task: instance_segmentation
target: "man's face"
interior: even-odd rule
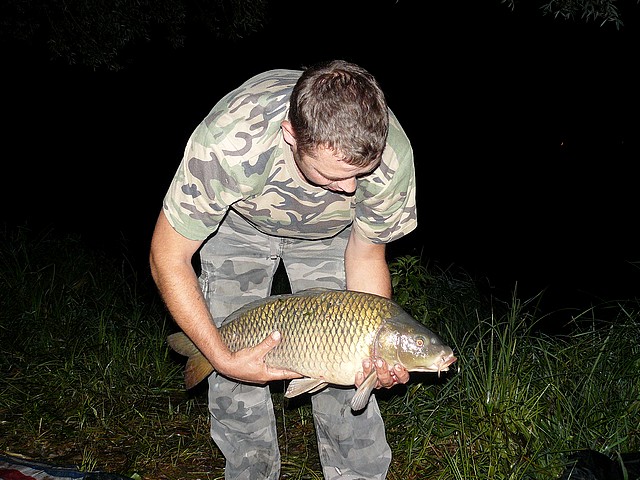
[[[285,119],[281,124],[284,140],[291,148],[296,165],[303,178],[313,185],[332,191],[349,195],[355,192],[357,185],[357,179],[367,175],[377,168],[379,162],[365,167],[360,167],[349,164],[334,150],[328,148],[320,147],[311,155],[303,154],[297,148],[295,136],[291,123]]]
[[[361,167],[351,165],[346,162],[332,150],[320,147],[316,150],[313,156],[302,154],[293,148],[293,157],[298,168],[303,177],[310,183],[316,186],[339,193],[352,194],[355,192],[358,178],[368,175],[375,169],[377,165]]]

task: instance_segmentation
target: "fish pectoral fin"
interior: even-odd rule
[[[372,370],[371,372],[363,382],[357,389],[351,402],[351,407],[353,411],[358,411],[364,409],[368,403],[369,398],[377,382],[377,375],[375,370]]]
[[[310,378],[300,378],[291,380],[285,393],[285,398],[290,398],[294,397],[303,393],[312,393],[320,390],[328,385],[328,383],[322,379]]]

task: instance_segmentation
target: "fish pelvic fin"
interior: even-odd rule
[[[188,358],[184,371],[185,386],[187,390],[194,387],[211,374],[214,370],[211,364],[202,354],[192,341],[182,332],[178,332],[168,336],[167,341],[168,345],[175,351],[181,355],[189,357]]]
[[[305,393],[313,393],[318,391],[326,387],[328,383],[321,379],[311,378],[300,378],[291,380],[285,393],[285,398],[291,398],[299,395]]]
[[[354,411],[358,411],[364,409],[367,405],[369,401],[369,398],[377,382],[377,375],[374,369],[371,372],[357,389],[351,401],[351,409]]]

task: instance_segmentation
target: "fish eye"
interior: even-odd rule
[[[416,346],[420,348],[424,347],[425,341],[424,337],[420,336],[418,337],[416,337],[415,342]]]

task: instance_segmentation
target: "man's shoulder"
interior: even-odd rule
[[[293,70],[277,69],[263,72],[251,77],[234,90],[230,92],[215,105],[209,116],[209,120],[216,118],[220,115],[224,115],[228,118],[245,119],[259,115],[267,114],[271,120],[277,120],[278,112],[283,117],[288,107],[288,101],[295,84],[302,72]]]
[[[243,83],[240,89],[253,89],[266,90],[279,89],[285,87],[293,87],[301,75],[302,71],[286,69],[272,69],[256,74]]]
[[[279,121],[286,117],[290,94],[301,72],[290,70],[279,69],[264,72],[251,77],[238,87],[219,100],[214,106],[198,127],[197,132],[200,142],[207,145],[216,144],[220,145],[227,144],[227,149],[245,151],[245,155],[249,154],[248,149],[258,144],[254,141],[250,143],[251,139],[255,140],[259,137],[263,139],[260,148],[264,148],[264,138],[276,141],[280,127]]]

